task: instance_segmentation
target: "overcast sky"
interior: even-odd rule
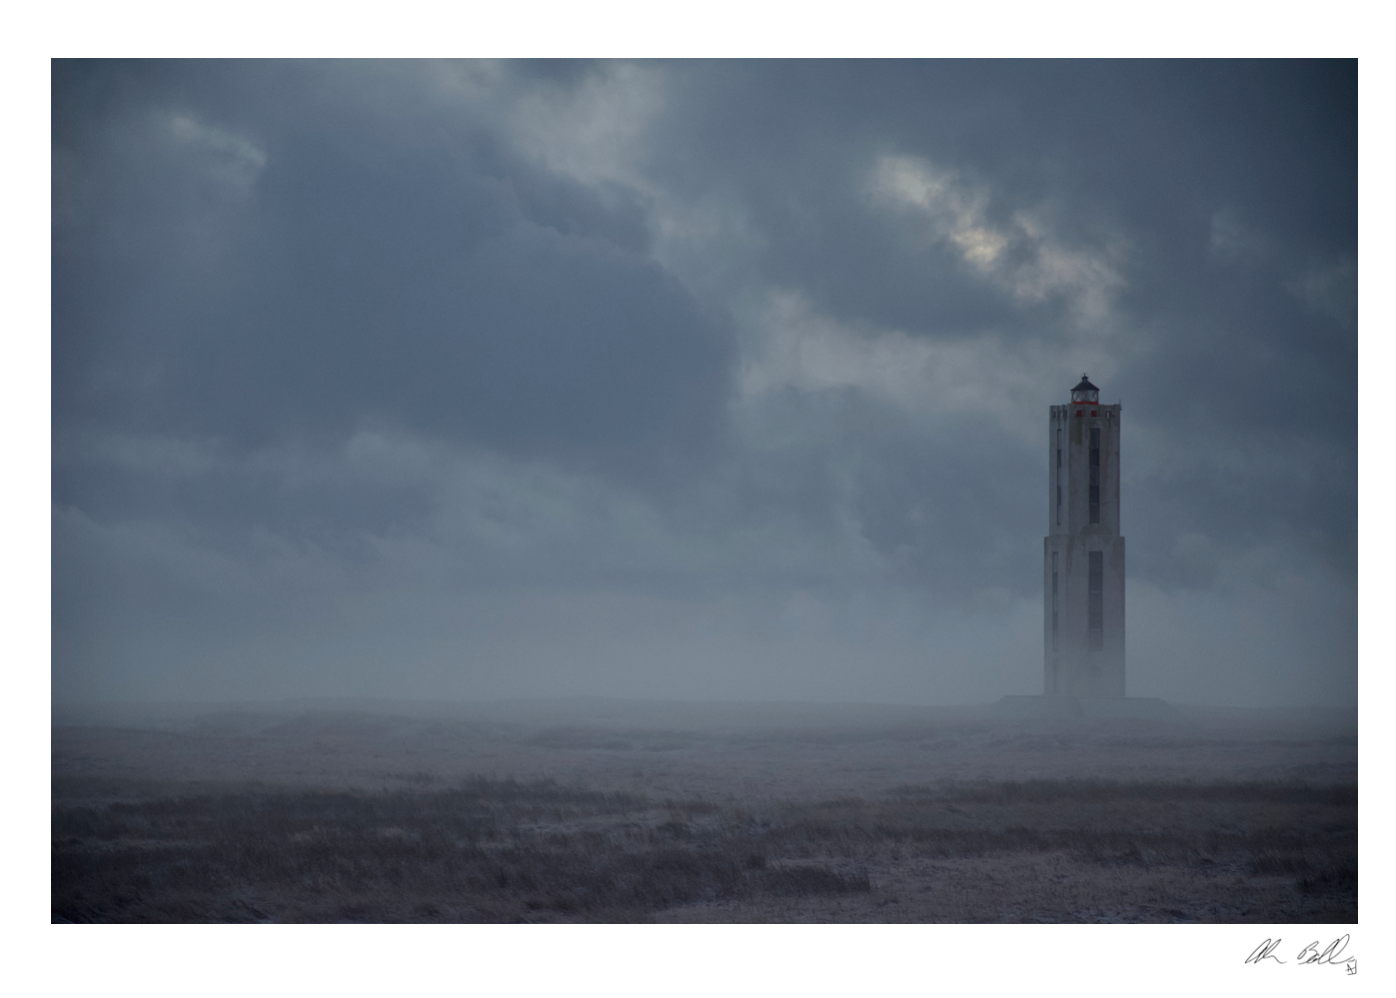
[[[53,78],[53,686],[55,698],[257,699],[309,695],[474,699],[539,695],[974,703],[1042,689],[1042,537],[1047,528],[1047,412],[1084,373],[1122,406],[1122,531],[1127,538],[1128,692],[1191,702],[1348,704],[1356,701],[1357,84],[1355,62],[250,62],[56,63]]]

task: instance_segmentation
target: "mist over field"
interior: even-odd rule
[[[1357,917],[1357,73],[1351,61],[56,61],[52,71],[52,897],[54,921],[453,922],[1355,922]],[[1048,414],[1085,372],[1120,414],[1120,532],[1126,540],[1126,706],[1081,710],[1002,699],[1043,692],[1043,536],[1048,530]]]

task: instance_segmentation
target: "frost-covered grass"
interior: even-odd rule
[[[347,715],[280,718],[251,714],[158,727],[54,729],[53,908],[55,918],[76,921],[1097,921],[1355,921],[1357,885],[1355,746],[1340,734],[1266,730],[1243,737],[1228,729],[1007,726],[980,718],[848,723],[707,725],[672,727],[564,718],[495,722]],[[1231,767],[1215,765],[1219,744],[1231,753]]]
[[[54,913],[69,920],[401,920],[502,921],[572,918],[628,921],[674,905],[704,900],[869,890],[866,872],[843,872],[818,863],[772,864],[772,835],[749,821],[705,814],[702,825],[689,822],[690,808],[658,807],[635,796],[590,792],[551,783],[476,778],[447,789],[388,792],[251,790],[55,808],[54,819]]]

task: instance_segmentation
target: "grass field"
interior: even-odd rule
[[[1171,722],[1032,722],[964,709],[583,703],[469,708],[279,706],[219,712],[166,708],[117,716],[56,717],[53,738],[53,917],[64,921],[477,922],[553,921],[1352,922],[1357,920],[1356,734],[1338,721],[1200,711]]]

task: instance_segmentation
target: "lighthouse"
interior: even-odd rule
[[[1098,389],[1085,374],[1071,391],[1069,403],[1050,406],[1048,441],[1048,532],[1044,540],[1044,634],[1045,694],[1086,698],[1125,697],[1125,542],[1120,533],[1120,404],[1102,405]]]

